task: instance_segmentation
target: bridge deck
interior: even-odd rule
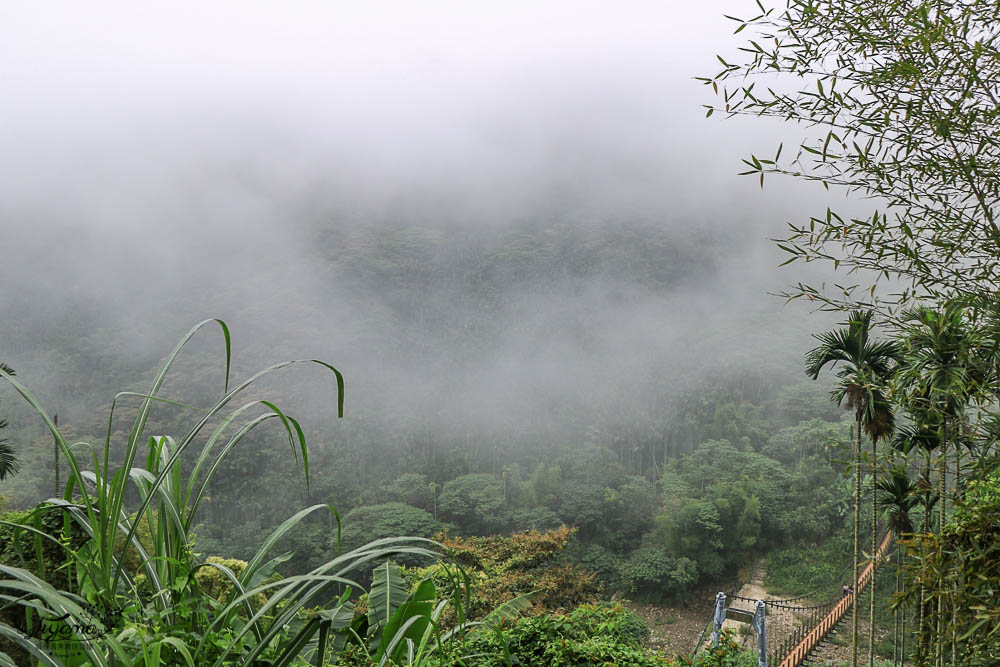
[[[875,556],[864,568],[860,574],[857,588],[854,592],[843,597],[813,628],[779,663],[779,667],[798,667],[811,651],[844,615],[854,602],[856,596],[860,594],[871,579],[872,572],[878,560],[883,558],[891,542],[891,532],[887,532],[878,548]]]

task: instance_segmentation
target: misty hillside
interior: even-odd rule
[[[474,430],[510,438],[557,430],[565,438],[614,428],[640,411],[677,411],[679,388],[709,382],[712,376],[737,373],[741,387],[749,381],[759,392],[796,375],[796,361],[781,352],[776,340],[808,340],[801,330],[778,327],[779,303],[761,297],[755,310],[740,302],[741,286],[730,284],[736,249],[703,230],[645,224],[523,224],[482,232],[468,228],[320,225],[310,234],[312,256],[237,268],[230,285],[199,293],[196,276],[173,276],[175,293],[168,293],[156,273],[133,291],[134,302],[118,296],[136,287],[127,280],[91,294],[83,305],[59,288],[27,283],[25,289],[5,294],[5,357],[63,422],[82,433],[98,434],[104,425],[99,413],[118,389],[141,390],[186,323],[217,315],[227,320],[234,330],[236,370],[244,372],[286,358],[311,355],[330,360],[348,374],[348,411],[341,429],[377,416],[436,429]],[[221,373],[221,347],[208,343],[181,360],[180,392],[213,391]],[[329,422],[327,397],[304,397],[301,386],[294,396],[318,421]],[[732,345],[724,354],[698,360],[689,355],[705,345]],[[36,438],[40,424],[14,419],[13,427]],[[173,314],[169,322],[156,315],[165,308]],[[718,300],[696,307],[693,298]],[[206,387],[190,381],[206,374]],[[28,310],[26,302],[52,305]],[[23,408],[10,400],[15,415]],[[659,317],[661,325],[644,331]]]
[[[845,492],[837,462],[845,430],[823,387],[805,381],[800,364],[811,332],[775,299],[758,293],[743,243],[674,221],[669,224],[522,222],[492,228],[324,223],[310,228],[307,254],[279,257],[251,266],[235,261],[234,279],[207,293],[198,290],[199,275],[176,276],[169,289],[154,277],[155,300],[124,308],[120,297],[134,286],[114,284],[95,301],[87,337],[80,324],[33,338],[27,321],[9,359],[46,405],[58,406],[64,433],[99,446],[114,388],[142,392],[181,328],[156,316],[159,307],[193,324],[213,305],[233,329],[235,379],[286,357],[318,357],[332,362],[346,374],[345,418],[335,419],[335,388],[328,375],[302,368],[265,381],[251,394],[277,402],[301,420],[310,446],[310,485],[278,428],[252,433],[220,469],[197,516],[195,548],[208,555],[249,559],[258,535],[274,528],[293,510],[321,501],[339,509],[347,548],[374,536],[450,534],[472,536],[569,526],[576,532],[560,558],[592,573],[594,589],[657,601],[679,600],[710,582],[728,579],[751,554],[839,531]],[[11,436],[24,443],[24,470],[3,486],[9,503],[24,508],[52,493],[52,445],[31,413],[13,398],[4,400]],[[222,388],[223,352],[221,337],[206,331],[187,347],[165,382],[163,396],[204,409]],[[295,554],[280,567],[287,573],[303,573],[334,550],[329,522],[311,520],[281,542]],[[146,433],[183,433],[196,413],[174,405],[154,406]],[[113,453],[121,451],[139,399],[123,398],[111,423]],[[710,497],[723,504],[704,515]]]
[[[0,13],[0,231],[0,666],[377,667],[736,667],[817,664],[889,667],[1000,664],[999,541],[1000,439],[1000,138],[1000,5],[986,0],[858,0],[661,2],[240,2],[52,3],[6,0]]]

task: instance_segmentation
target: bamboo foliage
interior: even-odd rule
[[[758,0],[746,18],[730,17],[745,40],[737,56],[717,56],[722,68],[700,80],[715,92],[717,103],[705,105],[708,114],[774,117],[801,126],[808,136],[797,148],[744,158],[745,174],[765,182],[765,176],[784,175],[846,190],[877,203],[868,216],[851,217],[829,209],[802,223],[790,224],[788,234],[777,241],[789,263],[820,261],[854,275],[830,288],[799,283],[784,294],[789,298],[803,298],[839,309],[875,307],[885,314],[908,305],[913,298],[961,295],[994,299],[1000,279],[997,257],[1000,247],[1000,134],[1000,6],[992,0],[794,0],[774,4]],[[877,293],[877,285],[895,280],[892,293]]]

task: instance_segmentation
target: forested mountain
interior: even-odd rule
[[[341,510],[347,545],[382,535],[452,533],[478,535],[568,524],[579,528],[573,557],[599,572],[607,587],[654,596],[678,594],[706,577],[722,576],[750,553],[795,538],[820,537],[839,526],[842,508],[834,458],[843,429],[823,390],[802,380],[799,361],[810,337],[779,304],[755,291],[743,242],[692,227],[633,222],[526,222],[488,228],[330,222],[311,225],[304,257],[275,256],[255,266],[239,265],[234,280],[210,293],[198,292],[198,273],[172,276],[173,289],[154,276],[131,310],[121,310],[123,286],[88,304],[89,318],[64,299],[47,317],[52,325],[39,337],[25,320],[9,329],[7,356],[76,438],[95,443],[115,389],[143,390],[156,364],[185,324],[219,313],[233,326],[236,375],[284,358],[308,356],[330,360],[347,375],[346,418],[335,420],[329,380],[282,376],[259,391],[301,416],[311,443],[311,484],[307,490],[279,435],[253,434],[253,446],[236,451],[212,486],[212,495],[227,500],[203,507],[198,546],[209,553],[245,558],[258,535],[306,502],[327,502]],[[24,444],[24,470],[2,489],[14,506],[27,506],[52,492],[52,446],[15,400],[5,401],[14,437]],[[194,406],[204,406],[222,379],[222,342],[205,339],[183,354],[164,394]],[[322,522],[291,537],[299,555],[284,567],[300,571],[329,553],[331,534]],[[157,406],[149,432],[174,433],[185,418],[184,408]],[[8,313],[26,300],[59,299],[59,293],[35,294],[28,289],[6,297]],[[126,427],[135,399],[121,399],[114,422]],[[822,487],[830,491],[806,513],[791,512]],[[163,306],[171,319],[156,317]]]

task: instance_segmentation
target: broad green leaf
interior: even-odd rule
[[[368,614],[370,630],[385,628],[395,612],[408,599],[408,588],[405,581],[400,575],[398,567],[390,561],[386,561],[375,568],[372,574],[372,581],[368,600],[369,610]]]
[[[434,584],[430,579],[425,579],[419,583],[416,589],[396,611],[381,630],[381,636],[376,654],[376,660],[385,657],[395,660],[397,655],[403,649],[399,642],[406,638],[416,641],[421,637],[429,623],[436,591]],[[413,618],[413,622],[408,623]]]

